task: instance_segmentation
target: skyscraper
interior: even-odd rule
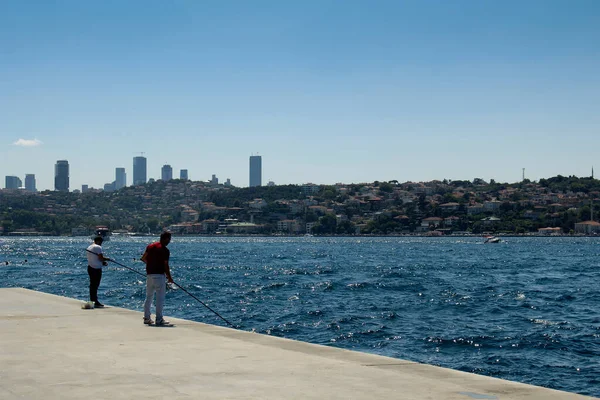
[[[58,160],[55,165],[55,190],[60,191],[69,191],[69,164],[67,160]]]
[[[249,165],[249,187],[261,186],[262,182],[262,160],[261,156],[250,156]]]
[[[188,180],[188,170],[186,169],[181,169],[180,172],[180,179],[184,180]]]
[[[21,179],[15,176],[6,176],[5,179],[5,188],[8,189],[18,189],[22,186],[22,182]]]
[[[147,162],[146,158],[142,156],[138,156],[133,158],[133,185],[138,185],[147,183]]]
[[[126,186],[126,175],[125,168],[119,167],[117,167],[115,171],[115,190],[118,190]]]
[[[161,172],[161,178],[163,181],[167,181],[172,180],[172,167],[169,165],[166,164],[162,167]]]
[[[36,186],[36,182],[35,175],[33,174],[26,174],[25,179],[25,189],[30,192],[35,192],[37,191]]]

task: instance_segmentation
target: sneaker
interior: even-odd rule
[[[149,325],[155,324],[154,323],[154,321],[150,318],[144,318],[144,324]]]
[[[171,324],[170,322],[163,319],[162,319],[158,321],[156,321],[156,326],[170,326]]]
[[[95,302],[94,305],[95,308],[104,308],[105,306],[99,302]]]

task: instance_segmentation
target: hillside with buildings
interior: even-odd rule
[[[239,188],[220,184],[179,179],[161,180],[111,191],[91,190],[84,193],[57,191],[32,192],[9,189],[0,190],[0,235],[89,235],[97,225],[106,225],[116,234],[157,233],[166,228],[176,234],[199,235],[223,234],[348,235],[399,235],[404,234],[443,235],[495,233],[516,234],[600,234],[600,223],[595,221],[600,212],[597,200],[600,193],[600,181],[596,179],[559,176],[535,182],[525,181],[513,184],[486,182],[480,179],[471,181],[389,182],[325,185],[304,184]]]

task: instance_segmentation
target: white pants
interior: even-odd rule
[[[144,319],[151,319],[151,307],[154,294],[156,292],[156,322],[163,320],[163,308],[165,300],[166,286],[166,278],[164,274],[147,274],[146,297],[144,308]]]

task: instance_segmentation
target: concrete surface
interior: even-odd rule
[[[176,399],[363,399],[510,400],[525,399],[562,400],[591,398],[584,396],[390,358],[316,345],[178,319],[168,318],[177,325],[170,328],[143,326],[142,313],[118,308],[82,310],[81,301],[22,289],[0,289],[0,399],[8,400],[17,399]]]

